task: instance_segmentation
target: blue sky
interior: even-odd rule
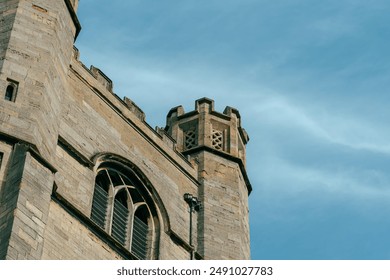
[[[390,259],[390,109],[390,48],[389,1],[336,0],[311,1],[305,0],[247,0],[149,1],[133,0],[123,1],[81,0],[78,13],[83,29],[76,43],[84,64],[97,66],[113,80],[115,92],[120,96],[128,96],[145,111],[148,123],[153,126],[165,126],[165,117],[170,108],[183,104],[186,111],[194,110],[194,100],[206,96],[215,100],[216,109],[221,111],[228,105],[240,109],[243,126],[250,135],[247,151],[248,173],[254,189],[250,197],[251,250],[253,259]]]

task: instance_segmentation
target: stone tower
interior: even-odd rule
[[[249,243],[248,198],[251,188],[245,169],[245,146],[249,139],[248,135],[241,126],[241,119],[238,110],[227,106],[223,113],[214,111],[214,101],[207,98],[196,100],[195,111],[185,113],[181,106],[171,109],[168,114],[166,130],[176,141],[178,150],[188,157],[198,165],[198,179],[200,183],[198,190],[198,197],[204,205],[199,213],[197,230],[198,252],[207,259],[248,259],[250,256]]]
[[[1,24],[0,66],[1,71],[0,76],[1,80],[0,89],[3,93],[9,86],[13,87],[15,98],[24,102],[10,103],[0,109],[3,122],[2,130],[9,135],[13,135],[35,145],[42,155],[50,157],[54,155],[54,150],[56,146],[59,125],[58,120],[58,115],[61,109],[61,100],[68,90],[66,87],[67,83],[67,75],[73,50],[73,43],[80,29],[73,7],[77,6],[77,0],[53,1],[38,0],[34,1],[18,0],[1,1],[0,8],[2,15]]]
[[[198,259],[246,259],[250,258],[248,215],[248,198],[251,188],[245,169],[245,146],[249,138],[241,126],[239,111],[228,106],[223,114],[214,111],[214,101],[204,98],[196,101],[196,110],[185,114],[182,107],[173,108],[168,114],[166,129],[151,128],[143,111],[129,98],[121,99],[113,90],[112,80],[96,67],[87,68],[79,59],[79,52],[73,45],[81,28],[76,13],[79,0],[1,0],[0,5],[0,259],[187,259],[194,256]],[[188,193],[197,196],[203,205],[194,221],[195,229],[191,231],[192,218],[188,214],[188,205],[182,197]]]
[[[16,248],[22,246],[19,241],[21,234],[33,248],[20,253],[26,258],[40,258],[43,240],[38,235],[42,233],[49,206],[49,199],[53,185],[55,169],[49,162],[53,162],[56,152],[62,98],[68,92],[67,79],[74,41],[80,29],[75,12],[78,0],[55,0],[51,1],[39,0],[30,1],[24,0],[6,0],[0,2],[0,91],[6,95],[0,103],[0,144],[4,154],[2,174],[8,171],[6,180],[0,177],[2,196],[0,202],[0,228],[2,233],[0,237],[0,258],[19,258],[17,250],[8,250],[7,245]],[[12,167],[4,168],[4,162],[8,161]],[[26,223],[30,225],[28,230],[21,230]],[[35,222],[32,218],[34,213],[38,218]],[[40,193],[41,198],[33,194]]]

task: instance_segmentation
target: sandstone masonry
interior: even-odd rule
[[[241,125],[239,111],[228,106],[222,114],[214,110],[214,101],[206,98],[195,101],[195,110],[186,113],[181,106],[171,109],[168,114],[166,127],[153,129],[146,123],[144,112],[128,98],[121,99],[113,91],[113,82],[99,69],[92,66],[88,69],[79,60],[79,54],[73,43],[81,28],[76,15],[78,0],[6,0],[0,2],[0,259],[250,259],[248,208],[248,196],[252,190],[245,168],[245,146],[250,139]],[[203,203],[198,212],[192,215],[192,229],[190,233],[189,205],[183,198],[184,194],[191,194]]]

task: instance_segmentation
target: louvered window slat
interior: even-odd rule
[[[127,228],[129,213],[128,209],[125,208],[119,201],[115,200],[114,204],[114,208],[112,226],[112,236],[125,246],[127,234]]]
[[[141,220],[136,216],[134,216],[133,234],[132,245],[132,252],[137,255],[140,259],[146,259],[147,249],[147,242],[148,226]]]
[[[120,203],[116,201],[114,207],[114,211],[118,212],[117,213],[119,219],[120,218],[126,221],[127,221],[129,213],[128,209],[124,208]]]
[[[91,219],[102,228],[104,228],[105,227],[106,219],[108,196],[107,192],[97,184],[95,186],[95,190],[92,205]]]

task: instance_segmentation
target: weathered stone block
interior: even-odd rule
[[[241,126],[239,112],[229,106],[222,114],[214,110],[214,101],[206,97],[195,101],[195,110],[186,114],[180,105],[169,112],[166,127],[153,130],[146,121],[144,112],[127,97],[123,100],[113,93],[113,82],[97,67],[86,68],[79,60],[79,52],[72,46],[80,28],[75,12],[78,0],[33,1],[9,0],[0,2],[0,152],[3,156],[0,171],[0,259],[131,259],[145,258],[154,259],[189,259],[191,254],[200,259],[249,259],[248,195],[252,189],[245,171],[245,145],[249,139]],[[190,218],[188,206],[182,197],[186,193],[192,194],[202,200],[203,208],[193,216],[192,243],[190,245]],[[16,100],[5,100],[2,96],[10,79],[18,84]],[[141,238],[143,253],[134,248],[135,238]],[[124,217],[120,226],[118,215]]]

